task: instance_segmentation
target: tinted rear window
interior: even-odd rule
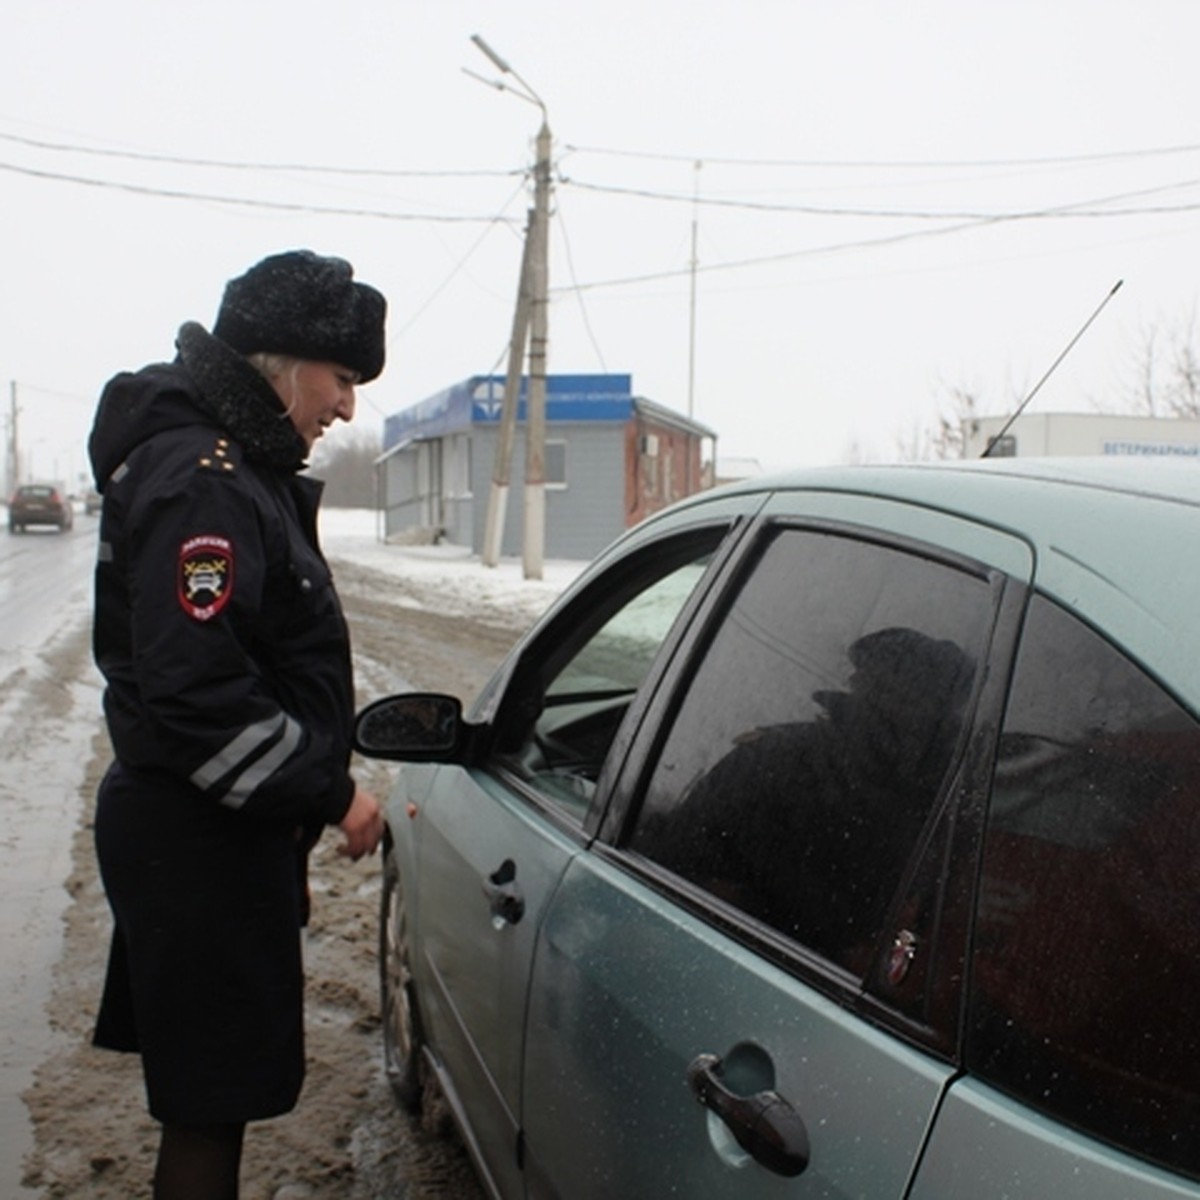
[[[972,1070],[1059,1119],[1171,1167],[1200,1174],[1200,1032],[1193,1009],[1200,981],[1200,725],[1136,665],[1075,618],[1040,597],[1031,606],[1001,741],[986,839],[974,959],[969,1059]]]

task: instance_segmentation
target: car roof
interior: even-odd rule
[[[1093,624],[1155,674],[1195,712],[1200,713],[1200,485],[1200,464],[1184,458],[1103,458],[958,460],[951,462],[878,466],[814,468],[764,477],[720,489],[725,494],[793,493],[796,512],[804,511],[804,493],[843,493],[874,497],[963,517],[1020,539],[1033,551],[1035,587]]]

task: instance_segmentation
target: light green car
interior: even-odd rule
[[[388,810],[381,960],[387,1063],[398,1099],[414,1108],[433,1080],[442,1088],[490,1195],[574,1200],[817,1197],[919,1198],[1052,1197],[1056,1200],[1200,1197],[1200,559],[1200,464],[1115,460],[1028,460],[805,472],[704,494],[638,525],[601,556],[519,644],[464,718],[456,699],[428,694],[381,699],[358,716],[358,750],[404,761]]]

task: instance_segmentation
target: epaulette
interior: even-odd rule
[[[225,474],[232,474],[236,469],[240,454],[239,448],[226,437],[219,435],[211,452],[201,454],[198,460],[198,468],[205,470],[209,470]]]

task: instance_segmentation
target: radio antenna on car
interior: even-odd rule
[[[1123,284],[1123,279],[1119,279],[1059,354],[1034,387],[1021,402],[995,436],[990,439],[980,458],[987,458],[1040,390],[1066,356],[1100,314]]]

